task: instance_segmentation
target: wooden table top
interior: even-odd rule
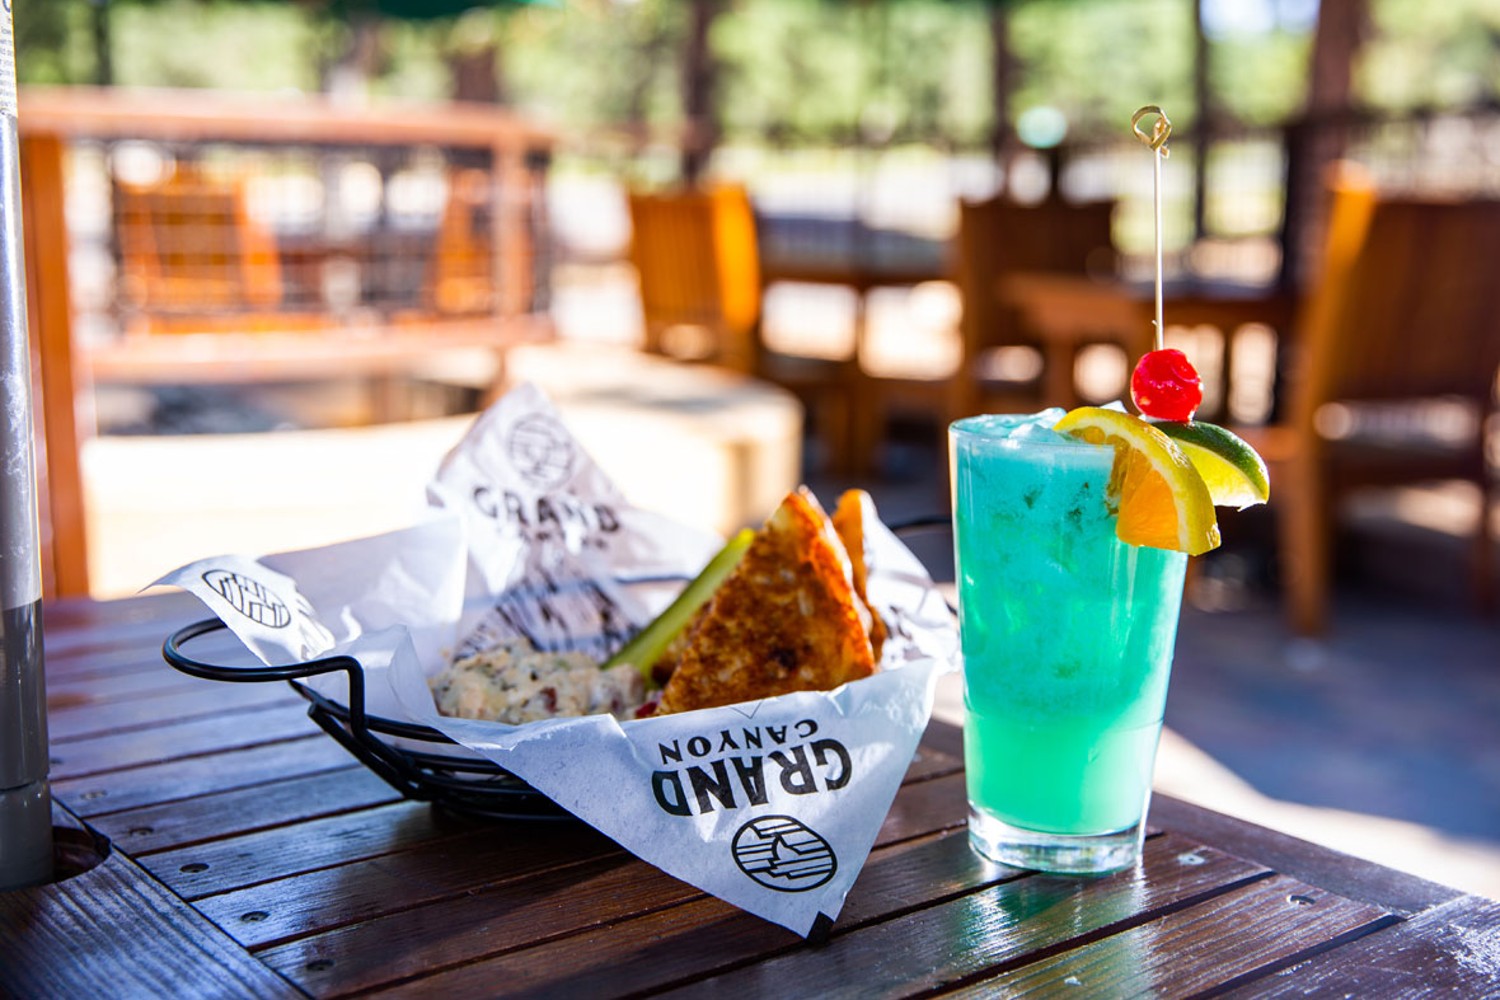
[[[905,231],[869,225],[858,219],[765,212],[757,214],[763,283],[782,282],[844,285],[862,293],[878,287],[912,285],[951,277],[951,250],[947,241],[925,237]]]
[[[1125,330],[1128,337],[1145,327],[1148,337],[1154,313],[1154,287],[1150,283],[1095,279],[1086,276],[1044,272],[1015,272],[1000,278],[995,291],[1001,301],[1017,306],[1046,337],[1075,341]],[[1164,321],[1170,326],[1216,325],[1230,331],[1242,324],[1261,323],[1283,332],[1288,329],[1296,304],[1294,297],[1273,287],[1201,280],[1179,280],[1164,283]]]
[[[44,609],[54,788],[59,823],[91,829],[114,843],[104,862],[59,884],[0,894],[0,996],[189,996],[498,995],[615,996],[665,993],[728,996],[1025,995],[1494,995],[1500,986],[1500,905],[1158,796],[1141,865],[1099,878],[1056,878],[985,863],[967,847],[960,732],[934,721],[866,863],[827,939],[811,942],[715,899],[636,860],[581,823],[474,821],[402,799],[308,720],[305,701],[284,684],[224,685],[180,675],[162,663],[159,646],[169,632],[204,615],[196,600],[175,593],[107,603],[60,602]]]

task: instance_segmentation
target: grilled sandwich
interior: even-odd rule
[[[842,542],[851,562],[853,583],[856,595],[868,610],[870,621],[870,635],[875,663],[880,662],[884,642],[889,632],[882,618],[869,601],[867,591],[868,572],[864,529],[865,519],[876,517],[872,499],[866,491],[851,488],[841,495],[832,515],[832,523]]]
[[[689,628],[684,649],[663,690],[656,714],[680,712],[765,698],[798,690],[827,690],[874,673],[876,660],[869,632],[876,619],[855,590],[853,565],[842,540],[812,494],[803,488],[789,494],[756,535],[748,550]]]

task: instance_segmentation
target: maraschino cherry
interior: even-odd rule
[[[1203,398],[1201,378],[1182,351],[1168,348],[1150,351],[1142,356],[1131,377],[1131,392],[1134,403],[1143,415],[1169,421],[1190,421]]]

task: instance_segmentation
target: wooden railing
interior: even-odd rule
[[[506,348],[551,336],[544,185],[555,139],[547,130],[487,105],[339,107],[325,100],[175,91],[25,90],[20,99],[23,193],[31,330],[39,369],[39,425],[42,429],[44,572],[51,594],[86,593],[87,577],[78,445],[93,429],[81,403],[97,382],[172,384],[399,376],[447,349]]]

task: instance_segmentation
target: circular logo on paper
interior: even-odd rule
[[[272,628],[283,628],[289,625],[292,618],[291,611],[283,601],[255,580],[227,570],[212,570],[203,574],[203,580],[226,600],[236,611],[260,625]]]
[[[507,441],[507,449],[510,460],[521,475],[531,485],[540,489],[553,489],[563,484],[572,473],[575,459],[575,450],[572,440],[558,422],[548,417],[534,414],[522,419],[512,426]]]
[[[732,846],[735,861],[743,873],[764,887],[781,892],[799,892],[814,889],[828,882],[837,871],[837,858],[831,846],[823,837],[796,819],[788,816],[763,816],[746,823],[735,835]]]

